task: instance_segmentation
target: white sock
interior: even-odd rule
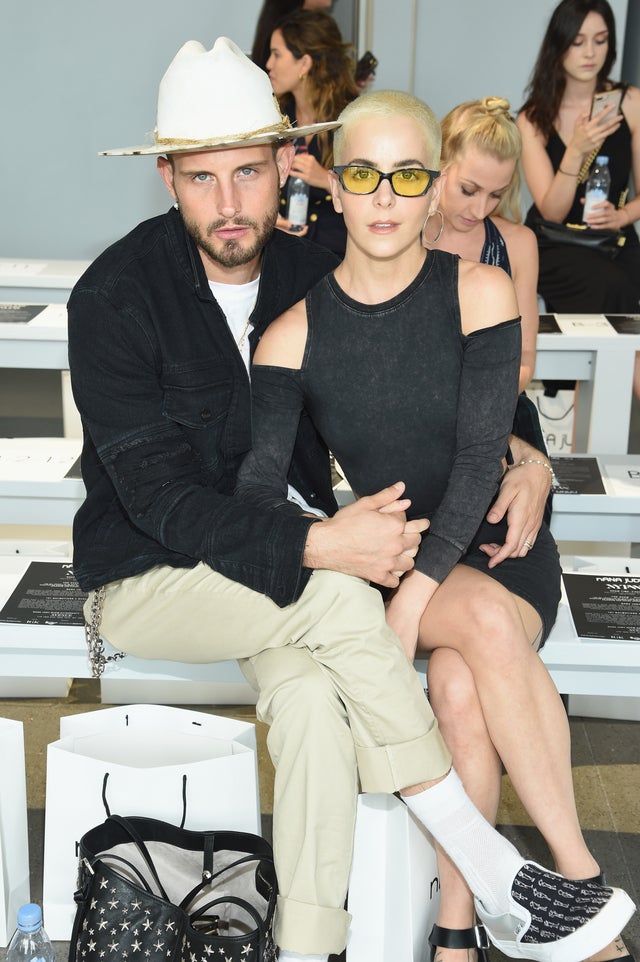
[[[328,962],[329,954],[314,955],[300,954],[280,949],[278,957],[279,962]]]
[[[403,797],[407,806],[442,846],[462,873],[472,891],[482,902],[489,913],[499,914],[507,910],[506,898],[511,891],[514,876],[526,861],[513,846],[490,825],[469,799],[457,774],[452,769],[443,780],[433,787],[417,794]]]

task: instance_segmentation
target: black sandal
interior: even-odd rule
[[[477,949],[477,962],[489,962],[488,950],[490,945],[486,931],[482,924],[478,924],[472,928],[464,929],[450,929],[434,924],[428,939],[431,949],[430,960],[433,962],[437,948],[466,949]]]

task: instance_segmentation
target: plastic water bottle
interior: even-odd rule
[[[288,190],[288,205],[287,214],[288,218],[294,225],[301,226],[305,225],[307,220],[309,201],[309,185],[302,179],[298,177],[290,178]]]
[[[607,200],[609,195],[611,177],[608,164],[610,158],[602,155],[597,157],[593,168],[586,183],[585,190],[585,200],[583,214],[583,221],[592,212],[593,206]]]
[[[42,925],[42,911],[39,905],[31,903],[22,906],[18,911],[17,922],[18,926],[8,946],[6,958],[7,962],[55,962],[54,950],[47,934]]]
[[[304,226],[307,222],[310,191],[309,185],[301,178],[294,175],[289,177],[287,216],[290,222],[298,227]],[[307,153],[307,145],[302,143],[297,146],[296,153]]]

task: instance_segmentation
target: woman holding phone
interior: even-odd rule
[[[625,313],[640,310],[640,247],[634,224],[640,217],[640,89],[624,87],[621,100],[602,98],[616,87],[608,77],[617,53],[614,15],[607,0],[562,0],[553,12],[535,66],[526,101],[517,120],[523,139],[523,171],[534,202],[525,222],[535,230],[541,219],[562,224],[583,222],[585,182],[597,155],[607,155],[611,174],[610,196],[584,218],[590,228],[622,231],[626,241],[615,257],[597,250],[542,240],[538,229],[540,264],[538,289],[550,312]],[[628,201],[629,181],[633,180],[637,196]]]

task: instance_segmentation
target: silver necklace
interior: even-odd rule
[[[242,352],[247,336],[251,322],[251,317],[249,317],[239,338],[236,342],[239,351]]]

